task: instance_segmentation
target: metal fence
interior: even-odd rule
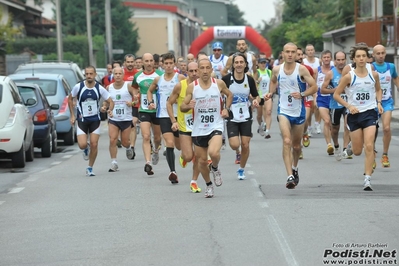
[[[19,65],[30,61],[31,60],[30,55],[14,55],[10,54],[12,55],[6,55],[6,75],[13,74],[16,69],[17,69]]]

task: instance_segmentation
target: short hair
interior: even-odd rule
[[[155,63],[159,63],[160,59],[160,55],[158,54],[153,54],[153,58]]]
[[[122,72],[123,76],[124,74],[124,68],[122,67],[118,67],[121,68]],[[112,73],[115,74],[115,69],[117,68],[113,68]]]
[[[350,58],[352,61],[355,57],[355,55],[358,50],[362,50],[366,52],[367,57],[370,57],[369,53],[369,49],[367,45],[361,44],[356,44],[355,46],[351,47],[350,54]]]
[[[133,61],[135,58],[136,57],[132,54],[127,54],[124,56],[124,60],[125,62],[127,58],[132,57],[133,57]]]
[[[196,60],[198,61],[199,56],[202,55],[208,56],[206,55],[208,54],[203,51],[200,51],[197,55]]]
[[[334,60],[338,59],[336,58],[338,53],[340,53],[340,52],[344,54],[346,60],[346,53],[344,51],[340,50],[339,50],[335,52],[334,55]]]
[[[163,55],[163,61],[170,59],[172,59],[175,64],[176,60],[176,59],[174,54],[169,52],[164,54]]]
[[[142,60],[142,57],[137,57],[136,56],[135,61],[138,60]]]
[[[120,67],[122,67],[122,63],[118,60],[114,60],[112,63],[112,67],[114,67],[114,64],[119,64]]]
[[[297,50],[299,50],[303,52],[303,49],[301,47],[297,47]]]
[[[95,74],[96,72],[96,68],[94,66],[90,65],[88,66],[87,67],[86,65],[85,70],[88,69],[93,69]]]
[[[321,53],[321,57],[325,55],[326,54],[330,54],[330,57],[332,57],[332,52],[329,50],[323,50]]]

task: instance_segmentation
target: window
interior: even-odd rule
[[[25,79],[23,80],[14,80],[14,82],[19,83],[31,83],[36,84],[42,89],[43,93],[47,96],[52,96],[56,95],[57,91],[57,81],[55,80],[34,79]]]
[[[27,103],[28,99],[34,99],[36,102],[37,104],[37,97],[34,89],[30,87],[26,87],[20,86],[18,88],[21,96],[25,104]]]

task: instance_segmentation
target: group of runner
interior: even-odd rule
[[[117,154],[117,142],[119,138],[128,159],[133,160],[135,156],[136,124],[140,121],[143,155],[145,160],[144,171],[149,175],[154,175],[154,166],[158,164],[162,138],[166,149],[165,154],[169,169],[168,179],[173,185],[179,182],[175,164],[175,148],[181,151],[179,158],[180,165],[185,168],[188,162],[193,162],[193,173],[190,188],[193,193],[202,192],[197,183],[200,172],[206,184],[205,197],[214,197],[214,185],[221,186],[223,181],[219,166],[221,150],[227,137],[230,147],[236,152],[237,176],[240,180],[246,179],[245,168],[250,152],[250,141],[253,136],[252,132],[253,110],[257,109],[258,134],[267,139],[271,138],[270,131],[273,94],[279,93],[277,116],[283,142],[283,159],[287,174],[286,187],[293,190],[299,183],[298,161],[302,156],[302,145],[308,148],[312,110],[317,110],[324,123],[323,132],[327,146],[327,153],[337,159],[348,158],[353,154],[360,155],[364,147],[365,153],[364,190],[372,190],[370,180],[375,160],[374,145],[379,114],[382,114],[384,149],[382,159],[382,167],[389,167],[388,151],[390,139],[390,122],[393,105],[390,80],[399,85],[395,65],[385,62],[385,48],[380,45],[373,48],[374,63],[372,68],[367,62],[370,56],[366,45],[358,44],[350,51],[351,67],[346,66],[346,54],[341,50],[332,55],[330,51],[322,51],[320,60],[314,56],[313,45],[306,46],[307,59],[303,61],[303,51],[293,43],[286,43],[281,54],[283,62],[270,70],[264,55],[258,59],[249,51],[245,40],[237,40],[237,53],[227,56],[223,54],[223,43],[217,42],[212,45],[213,53],[210,57],[202,52],[196,58],[191,54],[185,58],[176,58],[174,54],[168,52],[160,57],[146,52],[141,58],[142,68],[137,70],[134,55],[126,55],[123,65],[113,65],[110,83],[104,87],[95,82],[95,67],[85,68],[86,80],[74,86],[69,99],[71,104],[76,97],[78,110],[76,119],[70,103],[71,123],[78,122],[78,143],[86,159],[90,159],[86,174],[93,177],[93,165],[96,158],[100,123],[99,110],[108,113],[109,148],[111,160],[110,172],[118,171]],[[341,151],[338,139],[341,117],[345,118],[343,150]],[[103,106],[97,106],[101,96],[104,100]]]

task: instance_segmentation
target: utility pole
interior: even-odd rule
[[[61,8],[60,4],[61,0],[56,0],[55,5],[56,3],[56,24],[57,48],[57,57],[59,62],[61,62],[63,59],[63,50],[62,35],[62,31],[61,12]]]
[[[111,19],[111,7],[110,0],[105,0],[105,21],[106,35],[106,39],[108,59],[108,63],[112,62],[113,58],[112,36]]]
[[[93,54],[93,47],[92,36],[91,17],[91,13],[90,0],[86,0],[86,12],[87,30],[88,39],[89,57],[89,65],[93,66],[94,65]]]

